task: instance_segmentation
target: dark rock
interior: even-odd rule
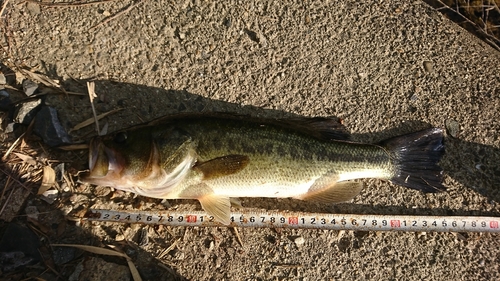
[[[10,110],[12,102],[10,98],[10,96],[8,92],[4,90],[0,90],[0,111],[6,111]]]
[[[14,122],[20,124],[29,125],[35,116],[41,104],[41,100],[40,99],[36,99],[34,100],[30,100],[16,105],[16,109],[14,115],[14,119],[13,117]]]
[[[13,251],[15,252],[0,252],[0,262],[1,266],[0,268],[3,272],[7,272],[16,270],[17,269],[30,264],[33,262],[33,258],[25,256],[26,255],[22,252],[18,251]]]
[[[80,253],[82,252],[77,249],[72,247],[54,247],[53,250],[53,260],[56,265],[62,265],[73,260],[73,259]]]
[[[34,132],[41,137],[46,144],[53,147],[57,146],[71,143],[71,139],[67,132],[61,124],[57,116],[57,112],[55,108],[47,106],[42,106],[42,107],[36,116],[36,119],[34,128]]]
[[[34,264],[40,261],[41,259],[38,249],[39,245],[39,240],[35,233],[34,233],[27,227],[14,223],[8,224],[0,241],[0,269],[3,271],[10,271],[15,270],[29,264]]]
[[[25,79],[24,81],[23,79],[22,85],[24,93],[28,96],[32,96],[32,95],[36,94],[38,88],[38,84],[29,79]]]

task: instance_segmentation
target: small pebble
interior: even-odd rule
[[[423,65],[425,70],[430,73],[434,72],[433,71],[433,65],[431,61],[424,61]]]
[[[294,240],[294,243],[298,246],[300,246],[304,244],[305,243],[305,239],[301,236],[298,237],[297,236]]]
[[[12,122],[8,124],[7,125],[4,130],[5,133],[12,133],[16,128],[16,123]]]
[[[57,200],[58,196],[58,190],[56,189],[50,189],[52,190],[48,190],[43,193],[41,199],[48,203],[48,204],[52,204],[53,203]]]
[[[23,79],[22,85],[24,93],[28,96],[32,96],[36,91],[38,88],[38,84],[29,79],[25,79],[24,81]]]
[[[458,135],[460,130],[460,126],[458,122],[455,120],[451,119],[447,119],[445,122],[445,127],[447,132],[451,137],[456,138]]]
[[[16,108],[13,119],[15,123],[27,125],[29,125],[33,119],[37,112],[37,111],[41,104],[41,100],[39,99],[35,99],[37,100],[33,100],[25,102],[24,102],[16,106]]]
[[[68,247],[53,247],[53,260],[56,265],[61,265],[69,262],[73,260],[77,254],[78,253],[76,248]]]
[[[25,209],[25,214],[26,212],[27,217],[36,220],[38,220],[38,216],[39,212],[36,206],[27,206]]]
[[[111,193],[111,189],[109,187],[103,186],[96,186],[93,190],[93,194],[98,197],[103,197],[107,196]]]
[[[32,2],[28,2],[26,8],[31,16],[35,16],[39,14],[40,14],[41,10],[40,5],[39,5],[36,3]]]

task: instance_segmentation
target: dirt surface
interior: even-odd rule
[[[446,137],[447,153],[442,162],[446,175],[447,192],[427,195],[379,180],[365,180],[366,188],[352,202],[336,205],[312,204],[289,199],[242,199],[242,205],[247,209],[291,210],[315,212],[438,215],[500,215],[500,179],[500,53],[448,20],[422,2],[392,0],[366,4],[356,1],[302,1],[298,2],[220,1],[119,1],[83,6],[42,6],[30,2],[10,1],[6,7],[2,61],[9,67],[24,66],[58,81],[66,91],[86,93],[85,81],[95,80],[99,100],[96,104],[98,114],[117,108],[122,110],[102,120],[101,124],[108,123],[110,132],[160,116],[177,112],[228,111],[266,117],[283,116],[336,116],[341,118],[356,140],[370,142],[431,126],[442,127],[451,119],[459,123],[457,138]],[[116,245],[130,255],[144,280],[492,280],[500,279],[500,238],[498,234],[458,233],[394,233],[303,230],[239,229],[243,247],[232,230],[227,228],[179,228],[103,223],[76,223],[65,219],[65,214],[74,214],[90,206],[113,209],[200,209],[198,202],[183,200],[155,200],[77,183],[70,188],[61,184],[57,200],[51,204],[34,195],[29,195],[15,221],[35,228],[51,261],[0,276],[8,281],[38,276],[48,280],[129,280],[131,276],[109,277],[115,264],[126,266],[126,260],[72,250],[50,250],[47,243],[83,244],[97,246]],[[93,115],[87,96],[48,94],[43,102],[56,108],[62,123],[68,130]],[[86,151],[62,152],[41,146],[40,141],[33,139],[15,150],[41,158],[66,162],[67,175],[76,181],[76,171],[86,169]],[[90,126],[70,133],[74,142],[84,142],[96,133]],[[19,184],[8,185],[9,178],[4,173],[0,175],[0,185],[24,190]],[[4,136],[2,153],[10,146],[17,135]],[[27,220],[25,214],[34,207],[37,215]],[[100,274],[79,276],[83,268]],[[303,244],[294,243],[297,236],[305,239]],[[136,4],[128,11],[112,19],[118,13]],[[36,194],[37,186],[31,185],[31,192]],[[14,97],[20,93],[9,89]]]

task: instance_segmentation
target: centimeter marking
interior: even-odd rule
[[[418,232],[500,232],[500,217],[458,216],[422,216],[400,215],[370,215],[348,214],[307,213],[297,212],[235,212],[231,214],[231,225],[224,225],[215,221],[214,217],[200,211],[187,212],[177,211],[119,211],[96,209],[89,209],[83,219],[90,221],[98,221],[126,223],[138,223],[158,225],[212,227],[219,226],[238,227],[316,229],[371,231],[395,231]]]

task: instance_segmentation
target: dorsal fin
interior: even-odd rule
[[[296,131],[316,138],[322,140],[341,140],[345,141],[350,139],[350,134],[342,123],[340,118],[332,117],[309,117],[263,118],[255,117],[248,115],[234,113],[218,112],[202,113],[182,113],[160,117],[147,123],[134,126],[128,129],[136,129],[148,126],[156,126],[177,120],[190,119],[205,119],[209,118],[247,122],[262,125],[271,125]]]
[[[319,139],[324,140],[349,140],[349,133],[346,129],[342,124],[340,118],[328,117],[300,117],[302,118],[297,118],[277,119],[277,121],[285,126],[285,127],[296,130]]]

